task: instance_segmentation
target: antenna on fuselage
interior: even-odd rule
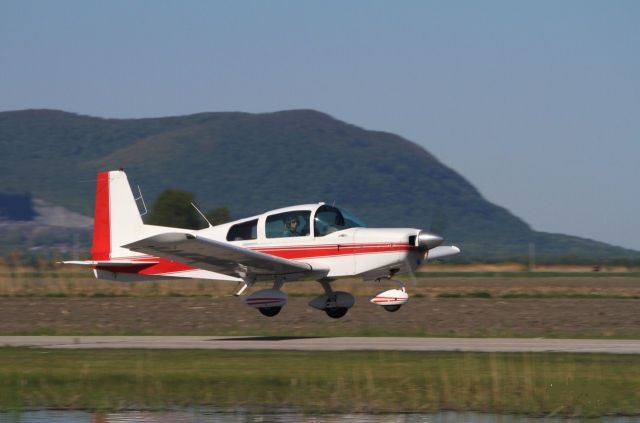
[[[189,203],[194,207],[197,212],[202,216],[204,220],[208,223],[209,227],[213,227],[213,225],[211,223],[207,218],[198,208],[193,202]]]

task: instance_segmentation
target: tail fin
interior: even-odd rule
[[[135,200],[124,171],[118,171],[98,172],[96,190],[93,241],[91,253],[93,260],[108,260],[112,258],[125,257],[132,255],[131,251],[119,247],[136,240],[141,236],[143,225]]]

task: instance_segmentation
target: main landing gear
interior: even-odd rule
[[[310,306],[323,311],[331,318],[337,319],[342,318],[355,303],[355,298],[349,293],[341,291],[333,291],[330,285],[330,280],[324,279],[319,281],[326,293],[315,298],[309,302]]]
[[[276,316],[281,310],[286,303],[288,298],[286,294],[280,290],[284,281],[279,279],[274,282],[273,288],[258,291],[243,299],[242,302],[247,305],[256,308],[263,315],[269,317]],[[254,283],[247,283],[236,293],[236,297],[243,292],[249,286]]]

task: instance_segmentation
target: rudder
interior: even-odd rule
[[[139,238],[143,223],[125,172],[119,169],[119,171],[98,172],[97,178],[95,203],[93,240],[91,252],[93,260],[108,260],[112,258],[140,255],[120,247]]]

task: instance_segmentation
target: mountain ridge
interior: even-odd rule
[[[235,219],[284,206],[322,201],[336,203],[349,209],[372,226],[412,226],[444,232],[448,242],[460,244],[467,259],[503,259],[527,256],[529,243],[535,243],[539,257],[559,256],[558,245],[563,245],[567,256],[598,259],[637,258],[640,253],[583,238],[533,231],[530,226],[505,208],[487,201],[473,185],[422,147],[398,135],[382,131],[370,131],[334,118],[326,113],[303,109],[267,113],[213,112],[158,118],[125,119],[99,118],[46,109],[0,112],[0,151],[11,161],[0,182],[0,191],[20,190],[88,215],[92,214],[94,185],[90,183],[98,170],[125,168],[134,187],[139,184],[148,202],[165,188],[179,188],[193,191],[202,207],[229,206]]]

